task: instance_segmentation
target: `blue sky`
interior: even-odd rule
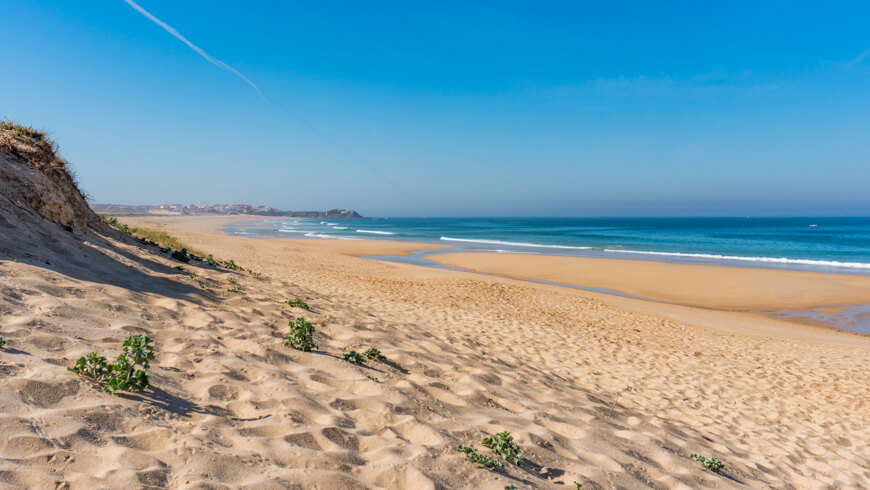
[[[122,0],[80,2],[28,0],[3,4],[4,48],[0,50],[0,114],[51,131],[95,203],[197,203],[242,202],[291,209],[351,208],[370,216],[870,215],[870,6],[865,2],[446,2],[246,2],[138,0],[139,5],[257,85],[266,99],[239,77],[212,64]]]

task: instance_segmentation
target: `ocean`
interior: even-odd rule
[[[803,270],[847,274],[870,275],[870,218],[747,218],[387,218],[332,222],[316,220],[254,220],[234,224],[224,230],[228,233],[253,237],[364,239],[386,239],[455,245],[459,251],[488,251],[631,259]]]

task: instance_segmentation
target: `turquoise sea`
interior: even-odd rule
[[[819,271],[851,274],[870,275],[870,218],[830,218],[386,218],[332,222],[315,220],[256,220],[236,224],[226,229],[229,233],[254,237],[373,239],[402,240],[455,245],[461,251],[473,250],[652,260],[682,263],[700,263]]]

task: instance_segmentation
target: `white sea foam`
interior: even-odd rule
[[[734,256],[713,254],[691,253],[668,252],[638,251],[609,249],[603,249],[607,252],[648,255],[682,257],[722,260],[787,264],[794,264],[825,267],[836,267],[851,268],[870,269],[870,263],[849,262],[803,259],[795,259],[779,257],[756,257]]]
[[[333,229],[342,230],[346,229],[349,227],[337,226],[333,226]]]
[[[368,230],[359,229],[355,232],[360,233],[378,234],[385,235],[392,235],[395,233],[391,232]]]
[[[331,226],[337,225],[337,223],[326,222],[325,224]]]
[[[309,232],[304,235],[304,236],[308,237],[321,238],[338,238],[332,235],[323,234],[319,234],[314,232]]]
[[[497,245],[503,245],[524,247],[545,248],[561,249],[582,250],[590,249],[592,247],[558,245],[552,245],[531,243],[519,242],[512,242],[495,240],[477,239],[472,239],[454,238],[442,236],[440,239],[446,241],[477,243]]]
[[[307,232],[303,230],[289,229],[280,229],[277,231],[287,233],[305,233]]]

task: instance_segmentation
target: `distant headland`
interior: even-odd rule
[[[354,210],[348,210],[334,209],[326,211],[309,211],[281,210],[267,206],[254,206],[247,204],[232,204],[196,205],[192,204],[185,206],[180,204],[140,205],[104,204],[89,204],[95,212],[107,214],[130,215],[153,214],[171,214],[192,215],[209,214],[277,216],[318,219],[366,219]]]

